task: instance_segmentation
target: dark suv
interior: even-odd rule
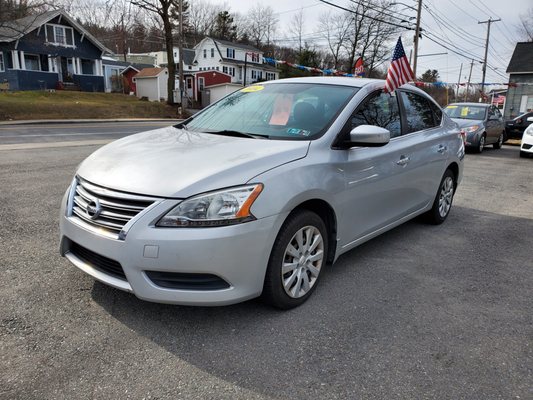
[[[532,123],[527,121],[528,117],[533,117],[533,111],[532,111],[518,116],[511,120],[506,120],[506,133],[508,138],[521,138],[525,129]]]

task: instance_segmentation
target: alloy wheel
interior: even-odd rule
[[[318,228],[309,225],[302,228],[296,232],[288,244],[284,254],[281,272],[281,276],[284,289],[288,296],[292,298],[300,298],[310,291],[316,282],[320,272],[324,258],[324,240]]]
[[[443,182],[440,193],[439,198],[439,213],[442,218],[446,217],[451,207],[453,198],[454,190],[454,183],[452,178],[448,175]]]
[[[479,147],[478,149],[480,154],[482,152],[485,144],[485,137],[483,136],[482,135],[479,141]]]

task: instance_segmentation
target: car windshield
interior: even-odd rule
[[[185,126],[188,130],[237,136],[258,137],[277,139],[302,140],[308,140],[318,137],[324,132],[344,106],[359,89],[354,87],[319,84],[299,83],[273,83],[269,84],[256,84],[243,88],[224,98],[203,112],[193,117]]]
[[[482,107],[469,105],[449,105],[443,110],[447,115],[452,118],[464,119],[475,120],[485,120],[486,107]]]

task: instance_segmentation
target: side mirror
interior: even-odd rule
[[[533,122],[533,117],[528,117],[527,120],[529,122]]]
[[[377,126],[369,125],[360,125],[351,130],[350,135],[350,146],[378,147],[386,145],[390,140],[390,131],[386,129]]]

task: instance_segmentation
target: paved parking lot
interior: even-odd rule
[[[442,226],[428,226],[417,220],[408,223],[344,255],[326,273],[312,298],[303,306],[287,312],[276,311],[256,301],[220,308],[195,308],[152,304],[95,282],[58,256],[58,212],[60,199],[80,161],[97,147],[89,146],[4,151],[0,150],[0,399],[168,398],[181,399],[490,399],[533,398],[533,159],[519,159],[518,148],[506,146],[500,151],[488,150],[480,155],[467,155],[465,176],[448,221]]]

